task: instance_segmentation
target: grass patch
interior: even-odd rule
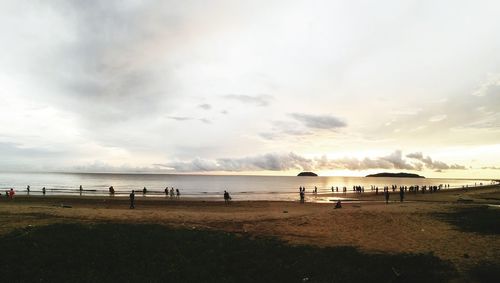
[[[486,262],[482,262],[471,268],[468,272],[470,277],[472,277],[475,282],[492,283],[497,283],[500,277],[500,264],[496,263]]]
[[[490,208],[487,206],[477,206],[473,207],[456,208],[453,212],[436,214],[438,218],[452,224],[460,230],[467,232],[474,232],[492,235],[498,235],[500,232],[500,209],[494,208]]]
[[[172,229],[158,225],[104,224],[89,225],[75,224],[54,224],[49,226],[18,230],[0,238],[0,265],[3,269],[1,280],[5,282],[188,282],[406,282],[444,282],[456,274],[450,263],[444,262],[430,254],[365,254],[352,247],[324,248],[305,246],[289,246],[279,241],[271,239],[250,239],[246,237],[222,232]]]

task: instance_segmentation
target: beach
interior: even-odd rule
[[[333,209],[333,202],[329,203],[266,201],[233,201],[228,205],[218,201],[149,198],[136,195],[136,209],[129,209],[129,199],[124,197],[19,196],[11,200],[2,199],[0,203],[0,235],[29,226],[40,226],[58,223],[110,223],[159,224],[174,228],[230,232],[255,237],[272,237],[282,240],[291,245],[310,245],[320,247],[352,246],[369,253],[431,253],[441,259],[452,263],[460,273],[484,262],[500,264],[500,238],[497,234],[500,218],[496,218],[496,231],[467,230],[453,222],[453,215],[461,211],[481,209],[500,215],[500,185],[491,185],[476,188],[458,189],[422,194],[405,193],[405,202],[400,202],[398,193],[391,193],[389,204],[385,204],[382,194],[367,193],[358,195],[349,193],[349,197],[358,200],[344,203],[341,209]]]

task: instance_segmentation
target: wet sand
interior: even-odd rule
[[[435,214],[451,212],[458,208],[476,207],[480,205],[488,205],[492,209],[500,209],[500,185],[473,188],[449,190],[432,193],[419,194],[407,193],[403,203],[399,203],[399,192],[391,193],[390,203],[386,205],[382,194],[367,193],[360,195],[347,193],[347,197],[359,198],[356,202],[344,203],[342,209],[333,209],[333,203],[291,202],[259,201],[234,201],[227,206],[223,202],[161,198],[149,198],[136,195],[136,209],[129,209],[128,198],[116,197],[18,196],[13,200],[0,199],[0,235],[30,225],[37,226],[55,223],[93,222],[150,223],[193,229],[206,229],[219,230],[256,236],[268,236],[280,238],[291,244],[303,244],[321,246],[354,246],[369,252],[398,253],[432,253],[442,259],[451,261],[459,270],[484,261],[500,263],[500,236],[473,232],[464,232],[451,224],[438,218]],[[307,194],[308,199],[314,198],[313,194]]]

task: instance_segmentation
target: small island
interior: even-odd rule
[[[314,177],[318,176],[316,173],[312,172],[302,172],[297,175],[298,176],[314,176]]]
[[[423,176],[421,176],[417,174],[409,173],[402,173],[404,172],[396,173],[392,173],[384,172],[382,173],[372,174],[365,176],[368,177],[385,177],[404,178],[426,178]]]

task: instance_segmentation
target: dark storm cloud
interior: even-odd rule
[[[273,96],[269,95],[256,95],[258,96],[242,95],[231,94],[229,95],[224,95],[223,97],[227,99],[232,100],[238,101],[242,103],[254,105],[262,107],[267,106],[268,106],[273,98]]]
[[[293,113],[289,115],[309,128],[324,129],[335,129],[345,127],[348,125],[342,120],[334,116],[328,115],[315,115],[299,113]]]

